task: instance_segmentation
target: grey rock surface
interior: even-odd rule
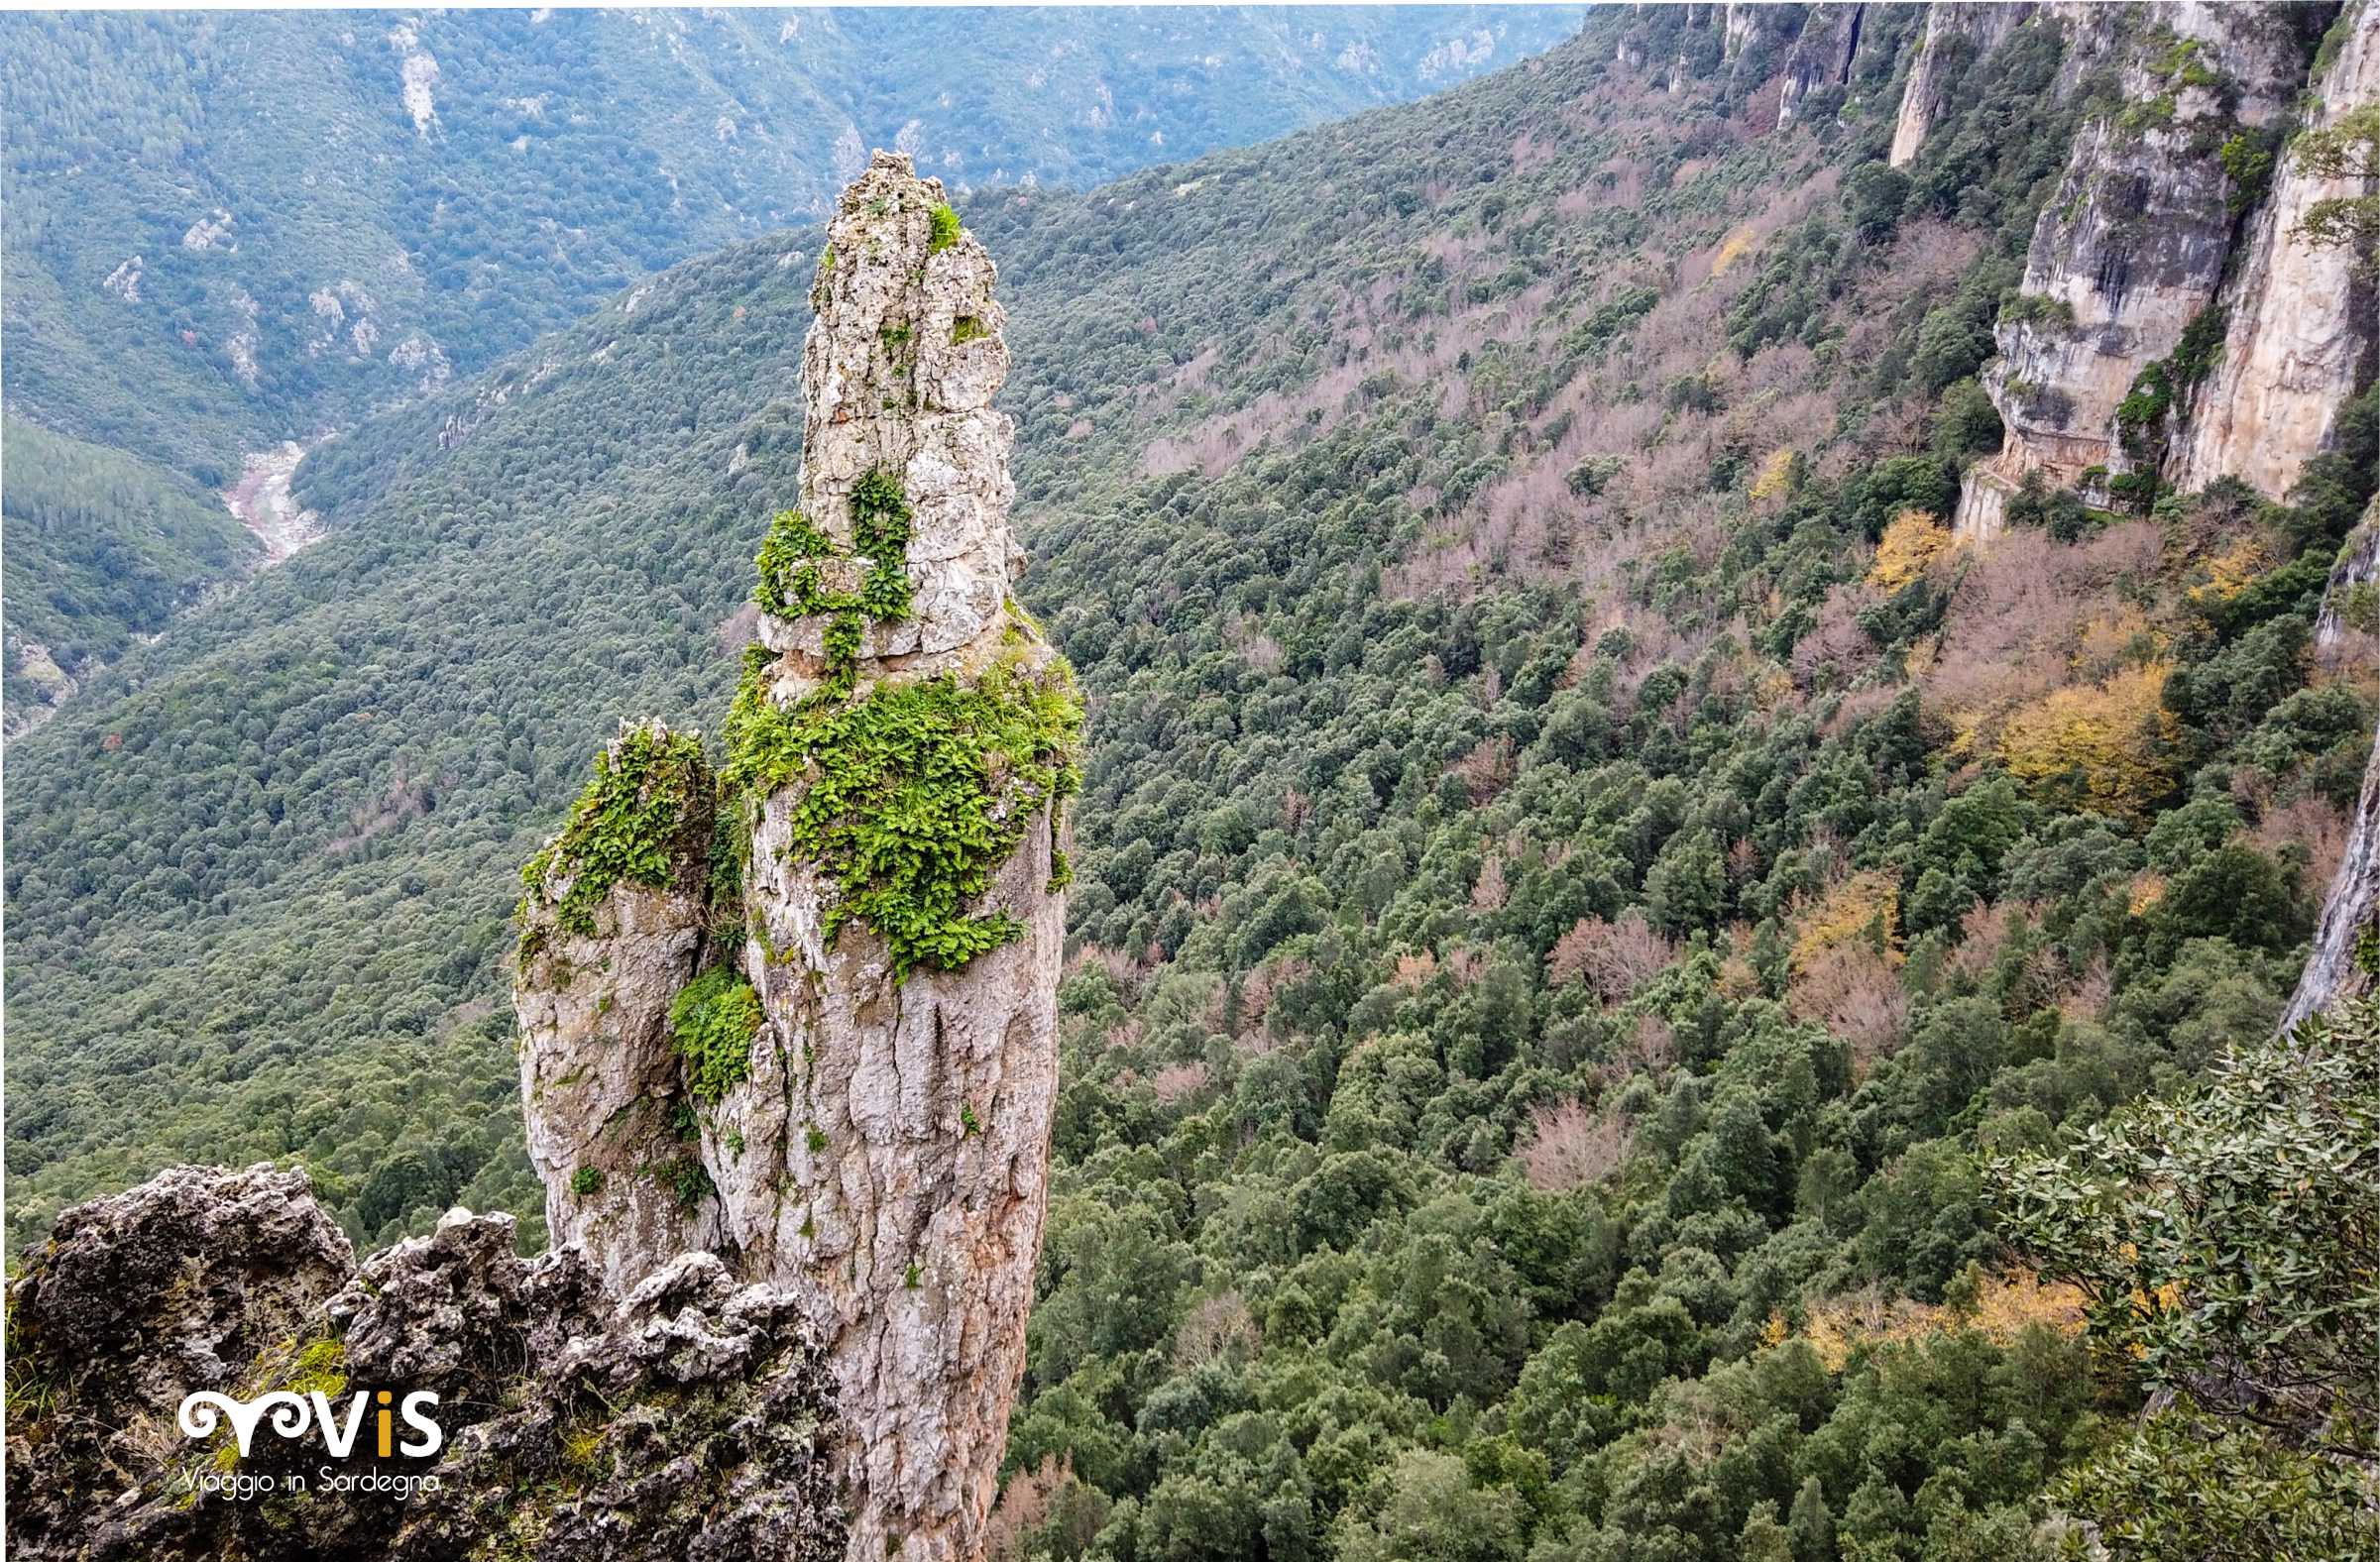
[[[2065,90],[2082,92],[2094,78],[2111,78],[2121,107],[2094,114],[2078,133],[2065,170],[2035,223],[2018,309],[2004,309],[1994,331],[1998,353],[1982,378],[2006,429],[2002,450],[1967,473],[1954,531],[1963,541],[1987,541],[2002,529],[2006,502],[2031,472],[2103,504],[2102,477],[2128,474],[2137,458],[2120,433],[2116,414],[2144,368],[2172,354],[2193,320],[2214,303],[2234,242],[2236,188],[2218,153],[2226,138],[2281,115],[2302,84],[2311,44],[2276,8],[2177,3],[2130,7],[2052,6],[2046,16],[2066,30]]]
[[[296,1562],[514,1558],[545,1562],[822,1562],[845,1554],[831,1384],[798,1302],[779,1287],[739,1285],[715,1256],[683,1254],[618,1301],[573,1250],[525,1263],[515,1255],[512,1219],[451,1211],[434,1233],[378,1254],[360,1269],[296,1172],[177,1168],[125,1194],[68,1211],[58,1230],[81,1235],[42,1250],[11,1291],[11,1316],[44,1320],[13,1342],[12,1396],[30,1380],[46,1392],[11,1408],[9,1553],[36,1562]],[[367,1432],[339,1472],[413,1478],[405,1492],[327,1489],[318,1474],[329,1457],[314,1433],[287,1440],[260,1427],[247,1456],[234,1459],[228,1432],[192,1440],[170,1423],[179,1395],[204,1385],[244,1397],[315,1388],[343,1408],[354,1392],[434,1392],[445,1445],[428,1458],[378,1458]],[[70,1302],[110,1277],[147,1279],[149,1255],[193,1255],[188,1235],[202,1233],[208,1264],[249,1283],[182,1288],[170,1310]],[[206,1476],[242,1476],[276,1485],[246,1494],[205,1489]],[[286,1484],[301,1475],[313,1483],[301,1497]]]
[[[698,1193],[690,1199],[655,1169],[692,1167],[679,1125],[689,1101],[670,1036],[671,1005],[704,961],[710,921],[709,880],[714,812],[710,769],[697,762],[681,820],[664,844],[669,861],[662,885],[618,882],[594,912],[592,933],[573,932],[556,909],[568,891],[570,863],[558,863],[524,903],[524,936],[537,950],[515,984],[525,1128],[530,1157],[545,1186],[547,1225],[555,1247],[578,1246],[621,1294],[676,1253],[718,1246],[723,1230],[717,1201]],[[607,749],[616,764],[631,731],[666,743],[668,728],[650,723],[624,730]]]
[[[2247,238],[2242,262],[2221,300],[2228,313],[2224,350],[2192,406],[2189,429],[2170,459],[2170,479],[2183,490],[2199,490],[2221,476],[2235,476],[2274,498],[2286,498],[2310,459],[2331,444],[2344,405],[2380,372],[2380,297],[2375,291],[2374,257],[2341,245],[2317,245],[2300,230],[2316,202],[2362,193],[2349,178],[2318,178],[2284,155]],[[2327,69],[2308,84],[2315,100],[2308,128],[2333,127],[2344,115],[2380,102],[2380,5],[2360,0],[2342,22],[2343,38]]]

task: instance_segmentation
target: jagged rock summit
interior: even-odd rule
[[[1067,835],[1082,713],[1069,671],[1009,593],[1023,560],[1009,527],[1011,423],[989,404],[1008,367],[991,260],[907,158],[881,154],[845,195],[820,261],[802,376],[807,415],[800,505],[775,515],[757,558],[761,619],[716,766],[701,737],[653,722],[623,726],[558,836],[524,867],[515,993],[528,1149],[545,1182],[552,1253],[524,1266],[510,1217],[462,1212],[361,1266],[298,1172],[178,1170],[69,1212],[11,1293],[11,1545],[30,1558],[382,1557],[971,1559],[980,1555],[1023,1351],[1047,1200]],[[176,1407],[193,1391],[294,1416],[311,1393],[352,1403],[352,1390],[441,1395],[446,1442],[406,1460],[384,1449],[356,1468],[440,1477],[438,1488],[351,1502],[205,1490],[207,1472],[256,1480],[298,1473],[324,1449],[257,1431],[179,1427]]]
[[[906,157],[881,153],[844,195],[819,264],[803,366],[805,428],[800,506],[777,515],[758,556],[761,645],[750,652],[716,774],[698,737],[650,725],[623,729],[559,838],[528,866],[518,992],[525,1114],[556,1239],[580,1247],[615,1293],[689,1250],[709,1251],[741,1280],[785,1285],[823,1344],[835,1388],[851,1557],[972,1558],[994,1494],[1046,1209],[1066,877],[1064,799],[1074,791],[1080,710],[1069,672],[1009,594],[1023,560],[1009,527],[1011,423],[989,404],[1008,368],[992,261]]]

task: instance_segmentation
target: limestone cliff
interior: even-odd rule
[[[685,1138],[694,1100],[672,1038],[672,1008],[709,951],[715,782],[699,739],[652,724],[623,729],[598,760],[596,778],[563,835],[527,866],[516,993],[527,1148],[546,1189],[547,1225],[554,1245],[581,1247],[619,1293],[671,1255],[718,1246],[724,1227]]]
[[[1949,106],[1967,67],[1998,45],[2037,9],[2031,0],[1990,3],[1943,3],[1928,7],[1925,29],[1912,61],[1896,121],[1888,162],[1895,167],[1906,166],[1915,158],[1933,124]]]
[[[1783,59],[1777,125],[1781,128],[1794,122],[1809,94],[1820,87],[1845,84],[1850,78],[1853,59],[1859,48],[1866,11],[1865,4],[1820,3],[1809,6],[1802,30]]]
[[[2223,476],[2235,476],[2272,497],[2285,498],[2311,457],[2329,444],[2346,401],[2373,378],[2380,347],[2380,296],[2376,296],[2373,257],[2348,245],[2320,243],[2306,231],[2306,217],[2316,203],[2365,193],[2346,177],[2320,178],[2285,154],[2243,248],[2243,261],[2220,300],[2227,322],[2220,355],[2192,405],[2187,432],[2176,444],[2168,475],[2177,488],[2195,491]],[[2335,29],[2328,62],[2309,84],[2317,101],[2308,128],[2329,128],[2355,109],[2380,102],[2380,5],[2358,0]]]
[[[623,733],[560,838],[528,868],[519,986],[525,1112],[557,1241],[580,1245],[616,1293],[696,1247],[744,1280],[785,1285],[822,1343],[833,1384],[852,1558],[967,1558],[979,1550],[1018,1378],[1044,1215],[1056,1070],[1055,1001],[1064,927],[1065,824],[1080,712],[1067,670],[1008,593],[1022,562],[1007,521],[1011,424],[989,404],[1008,367],[991,260],[905,157],[881,154],[844,194],[819,265],[802,376],[806,417],[799,507],[778,514],[759,555],[760,635],[732,712],[716,793],[697,738],[649,726]]]
[[[2095,502],[2145,502],[2188,396],[2215,358],[2219,317],[2211,312],[2245,200],[2238,150],[2286,109],[2303,81],[2312,44],[2298,8],[2186,4],[2053,9],[2068,49],[2061,80],[2094,104],[2034,230],[2019,297],[2002,310],[1994,332],[1998,352],[1983,381],[2006,429],[2002,451],[1969,471],[1955,528],[1964,540],[1985,540],[2000,530],[2006,499],[2034,472],[2052,486],[2082,489]]]
[[[2339,1000],[2373,988],[2375,977],[2374,958],[2380,958],[2380,735],[2376,739],[2364,776],[2346,847],[2325,899],[2309,958],[2281,1022],[2281,1030],[2289,1031],[2313,1015],[2328,1012]]]
[[[2374,635],[2380,635],[2380,501],[2368,505],[2358,523],[2342,544],[2326,582],[2315,626],[2315,651],[2326,662],[2338,662],[2362,652],[2368,658]]]

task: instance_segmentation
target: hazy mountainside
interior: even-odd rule
[[[11,16],[1,27],[11,121],[7,226],[11,409],[85,439],[122,446],[219,483],[238,473],[240,450],[310,433],[484,365],[651,271],[730,241],[818,215],[873,144],[899,145],[958,187],[1097,179],[1438,88],[1551,43],[1576,26],[1576,8],[1337,10],[884,11],[511,11]]]
[[[2011,476],[1996,536],[1952,537],[1964,478],[2006,446],[2007,337],[2057,323],[2027,262],[2110,150],[2212,196],[2225,264],[2254,271],[2261,174],[2239,157],[2235,50],[2291,55],[2301,81],[2370,39],[2371,9],[2173,7],[2089,35],[2048,9],[1938,65],[1921,116],[1904,112],[1921,12],[1873,7],[1677,8],[1597,15],[1581,41],[1445,96],[1074,194],[1002,192],[963,211],[1002,269],[1028,603],[1077,668],[1090,701],[1051,1224],[1002,1513],[1026,1554],[1404,1557],[1414,1533],[1464,1533],[1478,1557],[2023,1555],[2033,1494],[2141,1406],[2139,1384],[2091,1367],[2072,1296],[2009,1267],[1987,1203],[1993,1157],[2055,1147],[2273,1024],[2346,835],[2373,725],[2369,591],[2318,641],[2326,578],[2371,495],[2380,408],[2353,379],[2290,492]],[[518,355],[320,450],[297,483],[334,535],[151,648],[11,754],[11,1225],[22,1241],[71,1198],[180,1158],[300,1157],[358,1236],[419,1229],[451,1200],[531,1211],[503,994],[513,865],[550,831],[621,715],[717,725],[765,519],[795,492],[795,361],[819,240],[796,231],[679,267]],[[2150,345],[2108,417],[2185,449],[2197,383]],[[2112,278],[2155,234],[2103,235]],[[2295,155],[2278,113],[2267,171]]]
[[[1215,10],[1024,11],[544,11],[14,15],[0,20],[12,128],[4,181],[9,412],[224,489],[240,479],[244,453],[316,436],[479,369],[657,268],[819,212],[872,145],[900,145],[957,186],[1078,183],[1436,89],[1548,45],[1576,28],[1577,7]],[[71,621],[9,635],[1,654],[11,727],[46,715],[44,700],[88,679],[128,634],[152,632],[229,565],[199,572],[168,537],[150,554],[136,529],[65,529],[26,544],[11,521],[10,543],[33,556],[11,573],[10,596]],[[72,578],[119,568],[185,589],[102,604]]]

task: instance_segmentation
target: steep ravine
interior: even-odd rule
[[[722,746],[653,722],[623,727],[561,834],[526,868],[517,989],[524,1108],[556,1252],[522,1265],[507,1219],[465,1214],[361,1264],[294,1173],[177,1171],[69,1212],[11,1291],[13,1542],[31,1557],[518,1556],[968,1558],[980,1553],[1017,1380],[1046,1205],[1069,797],[1081,713],[1068,671],[1009,594],[1020,564],[1008,522],[1010,424],[990,403],[1008,365],[991,260],[903,157],[880,155],[840,204],[813,290],[800,506],[777,515],[758,559],[760,629]],[[2068,90],[2111,78],[2148,94],[2155,124],[2090,116],[2034,239],[2022,300],[2002,317],[1993,387],[2008,442],[1961,508],[1960,531],[1988,546],[2027,477],[2120,500],[2112,479],[2201,471],[2268,486],[2323,448],[2341,405],[2370,379],[2368,327],[2348,308],[2314,353],[2268,343],[2253,322],[2300,330],[2284,299],[2331,261],[2291,247],[2286,167],[2260,207],[2204,144],[2276,122],[2315,57],[2304,28],[2253,29],[2213,6],[2149,7],[2145,32],[2055,5],[1987,27],[1962,49],[2024,26],[2070,28]],[[246,1395],[330,1379],[451,1391],[450,1497],[409,1512],[380,1503],[330,1516],[186,1495],[218,1446],[180,1441],[155,1408],[193,1387]],[[2380,746],[2291,1017],[2346,991],[2380,895]],[[2229,309],[2210,374],[2154,409],[2161,457],[2120,410],[2211,307]],[[2371,99],[2374,11],[2354,11],[2321,80],[2325,114]],[[1801,61],[1820,85],[1858,46],[1858,7],[1812,7]],[[2331,591],[2369,588],[2371,519]],[[1936,112],[1931,95],[1901,112],[1913,153]],[[1909,93],[1956,90],[1917,69]]]

